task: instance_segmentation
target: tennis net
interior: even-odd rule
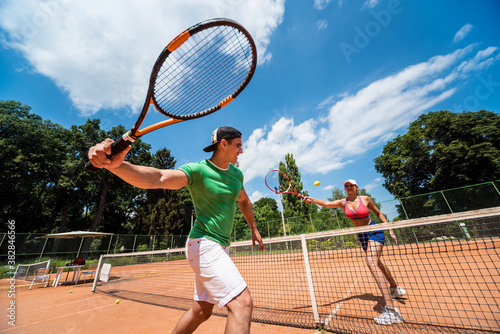
[[[336,333],[500,333],[500,207],[455,214],[451,214],[355,228],[265,240],[265,250],[260,252],[253,248],[250,241],[233,243],[229,254],[247,282],[254,301],[253,321],[304,328],[319,328]],[[140,302],[181,309],[191,308],[194,285],[194,276],[185,258],[184,248],[149,252],[102,255],[100,261],[100,267],[105,263],[112,265],[108,282],[95,280],[93,290]],[[386,241],[381,260],[391,272],[397,283],[407,291],[405,295],[392,301],[403,317],[405,322],[389,326],[377,325],[373,319],[381,314],[385,301],[367,264],[367,257],[358,240],[357,233],[383,230]],[[397,246],[389,235],[388,229],[393,229],[398,239]],[[214,314],[227,315],[226,309],[214,307]]]

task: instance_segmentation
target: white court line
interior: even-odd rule
[[[39,312],[40,311],[48,309],[53,309],[56,307],[64,307],[64,306],[76,303],[80,303],[79,304],[86,301],[90,301],[101,298],[98,296],[94,297],[88,298],[82,300],[78,300],[72,301],[66,303],[62,303],[58,304],[55,306],[49,306],[36,309],[33,310],[29,312],[26,312],[26,314]]]
[[[337,312],[341,307],[344,301],[341,301],[333,310],[327,318],[325,319],[324,326],[327,326],[329,322],[330,322]],[[352,290],[355,286],[357,283],[359,279],[359,275],[354,282],[350,287],[343,297],[344,300],[348,297]]]
[[[26,327],[39,324],[42,323],[55,320],[60,319],[67,317],[71,317],[77,314],[80,314],[96,310],[107,307],[113,306],[116,304],[111,304],[98,307],[96,307],[82,311],[80,311],[73,313],[55,317],[49,319],[45,319],[41,321],[35,322],[20,326],[15,326],[6,329],[0,330],[0,332],[6,332],[8,331]],[[127,300],[123,302],[122,303],[128,302]]]

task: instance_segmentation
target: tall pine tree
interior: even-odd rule
[[[286,224],[287,234],[290,233],[294,234],[301,233],[308,231],[309,219],[308,215],[311,211],[311,207],[302,201],[301,198],[293,194],[283,194],[282,196],[284,215],[287,219]],[[280,162],[279,166],[279,170],[288,176],[292,185],[296,192],[305,196],[308,195],[307,191],[304,191],[300,172],[293,156],[293,154],[287,153],[285,156],[285,162]],[[285,184],[286,180],[280,179],[280,184]]]

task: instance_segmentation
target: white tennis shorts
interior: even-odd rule
[[[225,247],[210,239],[206,238],[201,238],[197,239],[188,239],[186,246],[186,255],[190,265],[195,274],[195,284],[194,301],[203,301],[218,305],[220,308],[224,306],[237,296],[244,291],[247,285],[233,262],[229,256],[229,247]]]

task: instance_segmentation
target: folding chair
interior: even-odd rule
[[[43,282],[46,281],[45,284],[45,286],[46,288],[49,282],[51,273],[52,273],[52,269],[38,269],[36,270],[35,271],[34,276],[31,284],[29,290],[31,290],[33,285],[36,280]]]
[[[86,275],[90,275],[91,278],[95,273],[97,268],[97,264],[93,264],[88,266],[90,267],[86,270],[81,271],[80,275],[81,274],[83,274],[84,278],[84,284],[86,281]]]

